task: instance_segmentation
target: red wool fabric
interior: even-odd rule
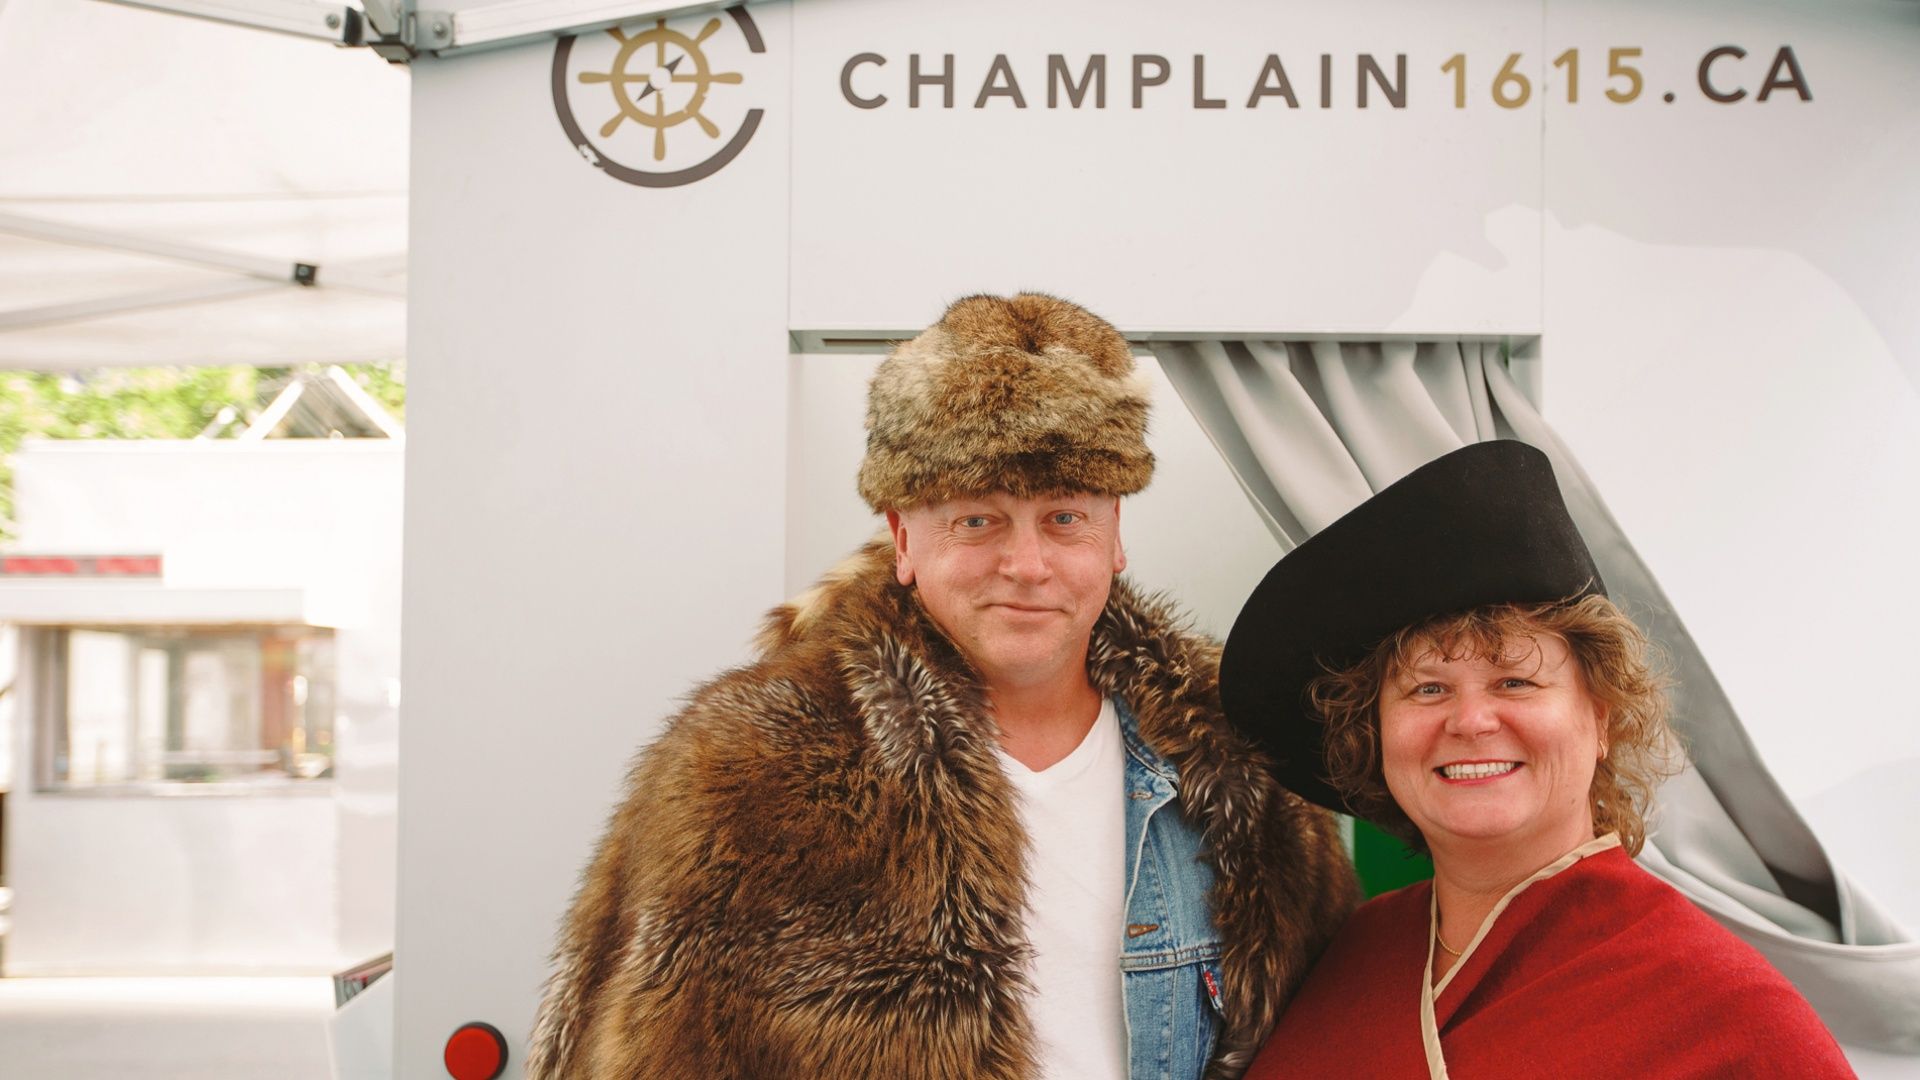
[[[1435,1015],[1450,1080],[1553,1077],[1557,1080],[1647,1078],[1767,1077],[1771,1080],[1823,1080],[1855,1076],[1835,1042],[1806,1001],[1763,957],[1615,847],[1586,857],[1517,894],[1436,1001]],[[1377,898],[1360,908],[1343,927],[1246,1075],[1247,1080],[1340,1077],[1422,1078],[1429,1075],[1422,1043],[1420,1006],[1429,935],[1431,883],[1423,882]]]

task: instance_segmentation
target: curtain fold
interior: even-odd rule
[[[1886,1052],[1920,1054],[1920,944],[1832,866],[1825,850],[1765,766],[1719,682],[1653,575],[1611,515],[1591,481],[1515,380],[1500,344],[1480,342],[1195,341],[1153,343],[1160,364],[1277,538],[1287,550],[1418,466],[1473,441],[1516,437],[1548,453],[1566,499],[1614,598],[1665,650],[1675,671],[1674,725],[1687,747],[1692,765],[1661,788],[1643,863],[1767,956],[1802,991],[1843,1044]]]

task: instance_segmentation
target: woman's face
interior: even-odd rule
[[[1604,756],[1604,710],[1588,692],[1577,663],[1559,638],[1544,635],[1509,640],[1500,659],[1446,659],[1429,649],[1404,670],[1393,673],[1382,688],[1380,711],[1383,773],[1391,795],[1436,852],[1495,843],[1542,854],[1547,861],[1593,837],[1589,793],[1597,761]]]

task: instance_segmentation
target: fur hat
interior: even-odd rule
[[[1149,406],[1145,382],[1135,376],[1130,346],[1110,324],[1075,304],[1044,294],[1022,293],[1009,298],[976,294],[953,303],[935,325],[894,349],[875,374],[869,389],[866,454],[857,476],[860,494],[876,512],[938,502],[1001,490],[1023,497],[1068,490],[1127,496],[1144,488],[1152,476],[1153,456],[1144,444]]]

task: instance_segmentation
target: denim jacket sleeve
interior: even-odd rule
[[[1173,768],[1140,739],[1135,720],[1125,702],[1116,703],[1127,754],[1125,780],[1127,856],[1125,918],[1120,963],[1127,1035],[1130,1080],[1197,1080],[1202,1076],[1218,1030],[1220,942],[1209,903],[1214,871],[1204,857],[1200,830],[1182,816],[1177,800],[1178,778]]]

